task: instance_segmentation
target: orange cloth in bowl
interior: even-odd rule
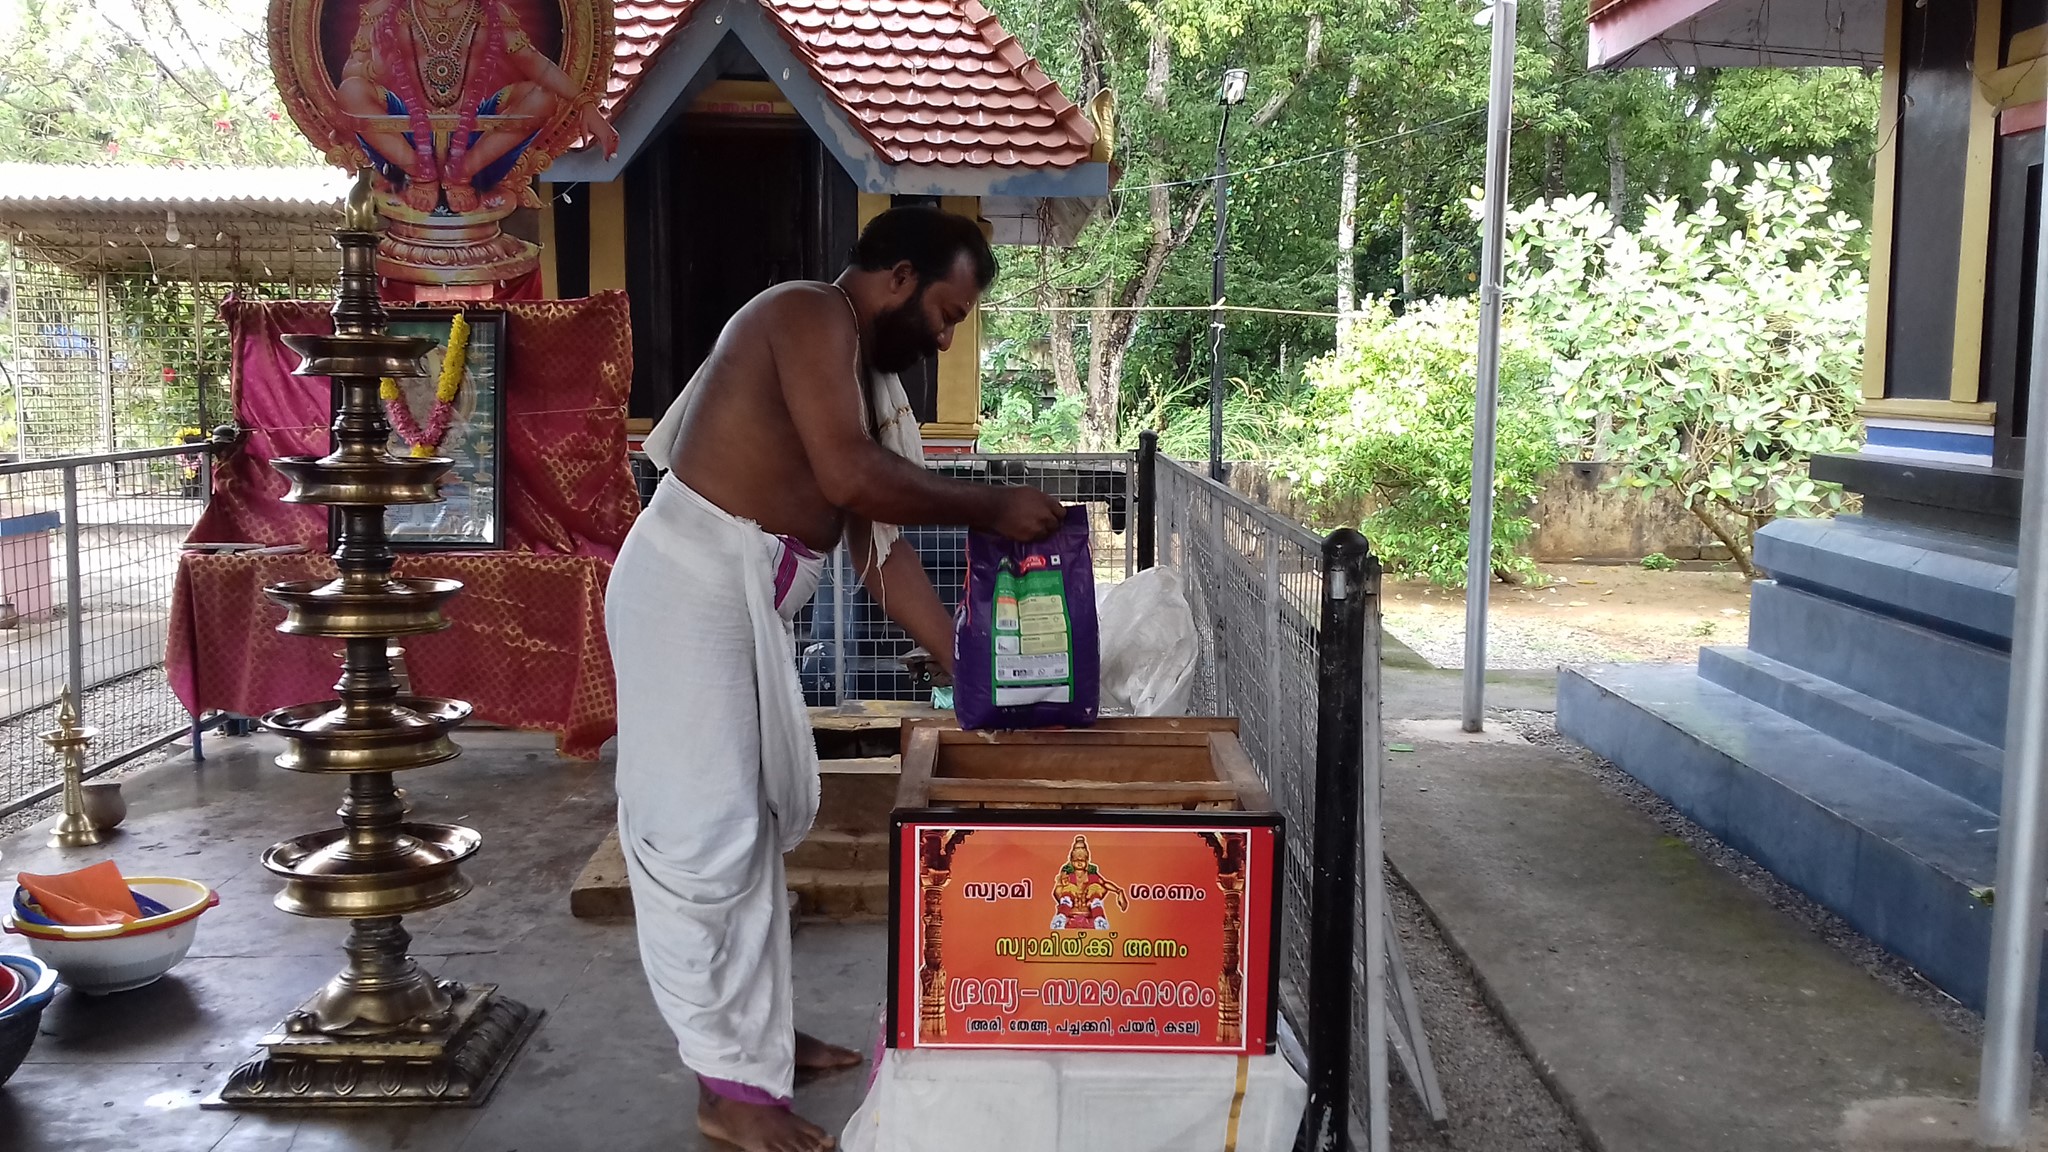
[[[17,880],[36,902],[44,914],[57,924],[77,927],[131,922],[141,917],[141,911],[117,865],[110,860],[70,872],[48,876],[18,873]]]

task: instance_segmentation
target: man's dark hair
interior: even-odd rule
[[[998,264],[977,221],[927,206],[908,206],[889,209],[876,217],[862,230],[850,258],[850,264],[864,271],[883,272],[907,260],[924,284],[947,278],[963,253],[970,259],[978,289],[985,291],[997,277]]]

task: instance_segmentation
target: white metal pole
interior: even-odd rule
[[[1483,729],[1488,601],[1492,571],[1491,542],[1498,390],[1502,260],[1516,44],[1517,3],[1513,0],[1496,0],[1490,7],[1492,26],[1491,81],[1485,175],[1478,348],[1466,597],[1466,633],[1463,679],[1462,728],[1469,733]]]
[[[2048,836],[2044,836],[2044,803],[2048,803],[2048,684],[2048,483],[2037,482],[2048,477],[2048,420],[2026,436],[2018,561],[2019,577],[2015,608],[1988,996],[1980,1081],[1979,1138],[1988,1149],[2026,1148],[2042,942],[2042,901],[2048,886]],[[2048,364],[2048,245],[2038,245],[2028,412],[2048,415],[2048,385],[2043,382]],[[2043,201],[2042,220],[2048,223],[2048,201]]]

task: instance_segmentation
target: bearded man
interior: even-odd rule
[[[814,1152],[834,1146],[828,1134],[790,1112],[794,1071],[856,1066],[858,1056],[795,1032],[791,1009],[790,938],[782,856],[806,837],[818,806],[818,764],[795,667],[791,621],[816,590],[825,554],[843,542],[861,579],[889,616],[951,673],[952,621],[913,549],[898,545],[899,524],[964,525],[1023,541],[1042,539],[1061,524],[1062,505],[1036,488],[986,486],[946,479],[924,469],[917,424],[897,375],[945,349],[998,271],[975,222],[925,207],[886,211],[862,232],[847,270],[833,283],[785,282],[758,295],[730,320],[701,368],[646,441],[650,459],[669,470],[623,545],[607,589],[606,622],[618,687],[618,832],[629,870],[642,960],[655,999],[700,1085],[699,1128],[748,1152]]]

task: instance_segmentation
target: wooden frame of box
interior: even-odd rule
[[[968,732],[949,719],[904,723],[902,773],[892,825],[888,1043],[899,1048],[1009,1048],[1258,1054],[1273,1051],[1276,1012],[1285,824],[1238,739],[1238,722],[1223,718],[1108,719],[1088,730]]]

